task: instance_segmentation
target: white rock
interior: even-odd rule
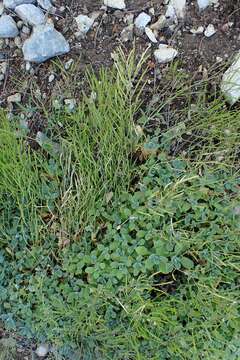
[[[151,16],[150,16],[146,13],[145,12],[141,12],[137,17],[134,22],[136,27],[140,29],[144,29],[148,24],[151,20]]]
[[[15,9],[16,14],[25,22],[33,26],[35,26],[43,24],[46,22],[45,16],[41,9],[32,4],[24,4],[17,6]]]
[[[199,9],[199,10],[203,10],[207,8],[210,4],[210,0],[197,0],[198,5]]]
[[[153,30],[159,30],[163,29],[166,25],[167,24],[167,20],[165,15],[161,15],[158,19],[154,24],[150,25],[150,28]]]
[[[156,38],[155,34],[153,32],[149,27],[145,27],[145,32],[150,41],[154,43],[157,43],[158,41]]]
[[[213,24],[209,24],[206,29],[205,28],[204,34],[206,37],[210,37],[214,35],[216,32],[215,28],[214,28]]]
[[[30,38],[25,41],[23,45],[23,49],[24,59],[28,61],[40,63],[45,61],[53,57],[61,55],[70,52],[70,47],[68,43],[62,34],[54,29],[52,25],[47,24],[45,25],[40,25],[34,28],[34,30]]]
[[[27,72],[31,70],[31,66],[30,62],[26,62],[25,68]]]
[[[240,52],[239,52],[236,57],[233,63],[227,70],[224,74],[222,79],[221,86],[221,90],[224,95],[229,103],[233,105],[235,103],[240,99]]]
[[[223,58],[218,56],[216,56],[216,62],[219,63],[223,61]]]
[[[1,83],[4,79],[5,78],[4,74],[0,74],[0,81]]]
[[[38,5],[42,7],[44,9],[48,11],[54,8],[53,7],[53,6],[50,0],[37,0]]]
[[[14,94],[10,96],[8,96],[7,101],[9,103],[17,103],[21,102],[21,94],[19,93],[15,93],[17,94]]]
[[[74,62],[74,61],[71,57],[65,64],[64,66],[65,70],[69,70],[72,65]]]
[[[3,0],[3,3],[6,8],[12,9],[14,10],[18,5],[34,3],[36,1],[34,0]]]
[[[42,344],[38,346],[35,352],[36,352],[37,356],[41,357],[45,357],[48,354],[49,350],[49,346],[46,344]]]
[[[159,49],[155,50],[154,53],[155,58],[158,63],[166,63],[171,61],[178,55],[178,51],[175,49],[169,46],[164,44],[160,44],[159,47]]]
[[[2,15],[0,18],[0,38],[13,38],[17,36],[19,31],[16,24],[12,17],[8,15]]]
[[[49,84],[50,83],[54,81],[55,77],[55,75],[53,74],[51,74],[48,79]]]
[[[194,29],[194,28],[189,31],[193,34],[200,35],[198,34],[203,34],[204,30],[204,27],[202,26],[200,26],[196,29]]]
[[[124,10],[126,7],[125,1],[123,0],[104,0],[104,5],[115,9]]]
[[[89,31],[92,26],[94,22],[95,21],[91,18],[85,15],[84,15],[81,14],[76,17],[75,18],[79,30],[82,34],[83,36]]]
[[[174,11],[171,9],[174,9],[175,15],[178,18],[183,18],[185,15],[186,4],[186,0],[170,0],[169,6],[170,8],[169,12],[171,13]]]

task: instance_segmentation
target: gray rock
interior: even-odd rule
[[[53,6],[50,0],[37,0],[38,5],[40,6],[44,9],[48,11],[52,9],[53,7]]]
[[[25,22],[26,22],[31,25],[35,26],[43,24],[46,22],[45,16],[41,9],[32,4],[24,4],[17,6],[15,9],[16,14]]]
[[[34,28],[34,30],[30,38],[25,41],[23,45],[23,49],[24,59],[28,61],[40,63],[45,61],[49,59],[69,52],[70,48],[69,44],[61,33],[57,31],[51,25],[45,24],[47,25],[40,25]]]
[[[13,9],[13,10],[19,5],[33,3],[36,1],[34,0],[3,0],[3,3],[6,8]]]
[[[79,31],[80,32],[81,32],[83,37],[89,31],[92,26],[94,22],[94,20],[86,15],[81,14],[76,17],[75,18]]]
[[[13,38],[17,36],[19,32],[16,24],[12,17],[8,15],[2,15],[0,18],[0,38]]]

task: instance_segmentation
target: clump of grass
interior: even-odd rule
[[[240,128],[239,113],[238,107],[231,108],[224,100],[217,86],[221,80],[221,71],[218,69],[210,69],[215,74],[206,79],[197,80],[181,71],[180,65],[175,63],[171,65],[169,69],[162,79],[163,85],[157,86],[155,92],[147,110],[148,117],[145,116],[146,128],[149,133],[159,139],[163,149],[176,156],[181,154],[189,158],[198,165],[206,163],[210,165],[219,164],[224,164],[230,166],[237,166],[239,155]]]
[[[75,113],[66,115],[61,120],[65,130],[63,141],[63,152],[62,163],[64,175],[59,211],[62,225],[67,232],[78,234],[90,219],[94,222],[94,218],[97,214],[96,209],[111,199],[112,194],[118,194],[122,191],[127,189],[133,174],[134,165],[131,158],[136,142],[136,135],[134,131],[134,117],[139,109],[143,75],[141,73],[143,64],[146,59],[144,54],[137,64],[133,52],[126,58],[121,51],[115,55],[115,63],[112,71],[102,69],[97,76],[90,72],[88,73],[89,95],[84,95],[83,100]]]
[[[1,212],[5,242],[11,235],[7,229],[10,223],[17,227],[27,240],[36,241],[44,237],[45,231],[49,231],[50,224],[54,223],[50,231],[61,233],[72,240],[77,238],[89,221],[93,221],[97,215],[97,209],[110,200],[113,194],[118,194],[127,188],[133,172],[133,164],[131,156],[136,139],[133,119],[140,106],[140,97],[143,82],[142,65],[146,59],[144,54],[136,64],[134,51],[127,58],[120,50],[115,56],[114,66],[112,71],[102,70],[96,77],[91,70],[88,74],[89,95],[83,95],[82,101],[77,110],[72,114],[62,112],[61,122],[64,127],[64,134],[57,134],[57,143],[46,137],[40,140],[42,151],[33,151],[30,147],[26,135],[16,131],[17,126],[7,120],[5,114],[1,113],[0,134],[0,174],[1,178],[0,195],[4,208]]]
[[[12,360],[17,359],[16,342],[13,338],[3,338],[5,339],[0,339],[0,360]]]

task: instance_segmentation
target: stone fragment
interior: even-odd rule
[[[114,9],[124,10],[126,7],[125,1],[123,0],[104,0],[104,5],[108,7],[110,7]]]
[[[23,49],[24,59],[28,61],[40,63],[45,61],[56,56],[62,55],[69,52],[70,48],[69,44],[61,33],[55,30],[52,25],[45,24],[47,25],[40,25],[34,28],[34,30],[30,38],[25,41],[23,45]]]
[[[169,46],[164,44],[160,44],[158,49],[154,51],[154,55],[157,62],[160,63],[167,63],[171,61],[178,55],[178,51],[175,49]]]
[[[205,30],[204,33],[205,36],[209,38],[209,37],[213,36],[216,32],[216,30],[213,25],[214,24],[209,24]]]
[[[151,16],[144,12],[141,12],[136,18],[134,23],[137,28],[139,29],[143,29],[149,24],[151,20]]]
[[[86,15],[81,14],[76,17],[75,18],[78,28],[79,32],[81,33],[83,37],[85,36],[92,26],[94,22],[94,20]]]
[[[17,6],[15,9],[16,14],[18,15],[20,19],[29,24],[33,26],[35,26],[43,24],[46,22],[45,16],[41,9],[32,4],[24,4]]]
[[[2,15],[0,18],[0,38],[13,38],[17,36],[19,32],[16,24],[12,17],[9,15]]]

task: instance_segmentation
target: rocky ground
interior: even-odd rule
[[[53,106],[66,106],[73,110],[79,98],[83,84],[86,66],[91,65],[95,69],[112,64],[112,52],[121,44],[126,51],[132,48],[135,41],[138,53],[141,53],[149,46],[151,54],[151,70],[149,74],[149,84],[160,78],[162,69],[168,66],[169,62],[178,58],[182,71],[204,77],[217,64],[225,64],[240,47],[240,0],[234,0],[151,0],[53,0],[3,0],[0,5],[0,106],[11,111],[19,111],[27,115],[36,128],[41,128],[46,119],[41,109],[49,109]],[[28,354],[33,353],[31,349],[23,350],[24,344],[19,347],[19,359],[28,359]],[[6,334],[0,329],[0,337]],[[21,339],[16,340],[21,345]]]
[[[178,0],[172,0],[173,6],[167,5],[168,1],[158,0],[147,1],[143,0],[105,0],[71,0],[65,1],[55,0],[52,4],[47,0],[38,0],[37,4],[18,5],[16,9],[11,3],[34,3],[34,0],[3,0],[6,6],[9,2],[11,7],[4,7],[0,1],[0,14],[2,13],[0,24],[0,105],[11,109],[15,107],[14,103],[20,103],[25,109],[40,104],[47,108],[59,102],[73,108],[80,94],[85,65],[91,65],[95,68],[111,65],[112,60],[111,55],[115,48],[120,45],[127,49],[131,48],[135,40],[138,51],[142,52],[150,45],[152,52],[152,60],[157,65],[152,72],[161,72],[162,68],[175,57],[180,58],[182,68],[189,72],[203,74],[214,65],[220,63],[225,63],[239,47],[240,38],[239,1],[233,0],[196,0],[192,1]],[[7,25],[11,35],[6,34]],[[53,55],[59,55],[58,59]]]

